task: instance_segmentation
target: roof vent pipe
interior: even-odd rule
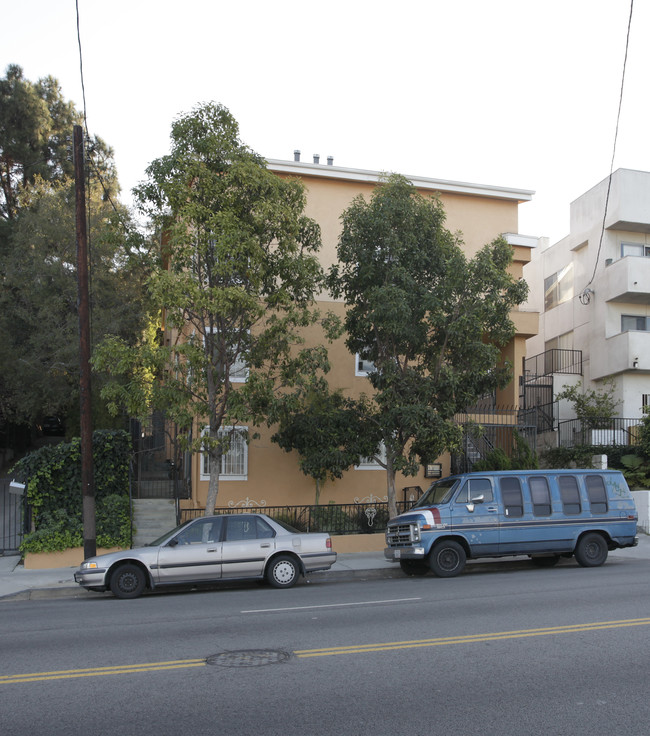
[[[300,155],[301,153],[299,149],[295,149],[297,150],[294,150],[294,160],[295,162],[299,162],[300,160]]]
[[[315,164],[319,164],[320,160],[320,158],[319,154],[314,154],[313,157],[313,163]]]
[[[327,165],[332,166],[333,164],[333,156],[328,156],[327,159]]]

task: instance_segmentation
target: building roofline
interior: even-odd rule
[[[451,193],[517,201],[521,202],[530,201],[535,191],[508,187],[453,181],[410,175],[405,176],[416,188],[446,193]],[[309,176],[356,182],[361,182],[377,184],[385,174],[381,172],[361,169],[347,168],[338,166],[271,159],[266,159],[269,170],[279,173],[292,174],[296,176]]]

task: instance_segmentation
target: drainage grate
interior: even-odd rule
[[[254,649],[250,650],[244,650],[225,652],[218,654],[210,655],[206,660],[206,664],[211,665],[236,668],[239,667],[253,667],[283,663],[290,659],[292,653],[280,650],[273,650]]]

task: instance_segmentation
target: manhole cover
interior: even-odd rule
[[[251,650],[244,650],[225,652],[209,656],[206,660],[206,664],[226,667],[254,667],[281,663],[286,661],[291,657],[291,653],[280,650],[270,650],[255,649]]]

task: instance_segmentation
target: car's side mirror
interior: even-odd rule
[[[178,545],[179,543],[177,539],[176,538],[172,538],[167,544],[167,546],[172,547],[174,547]]]

